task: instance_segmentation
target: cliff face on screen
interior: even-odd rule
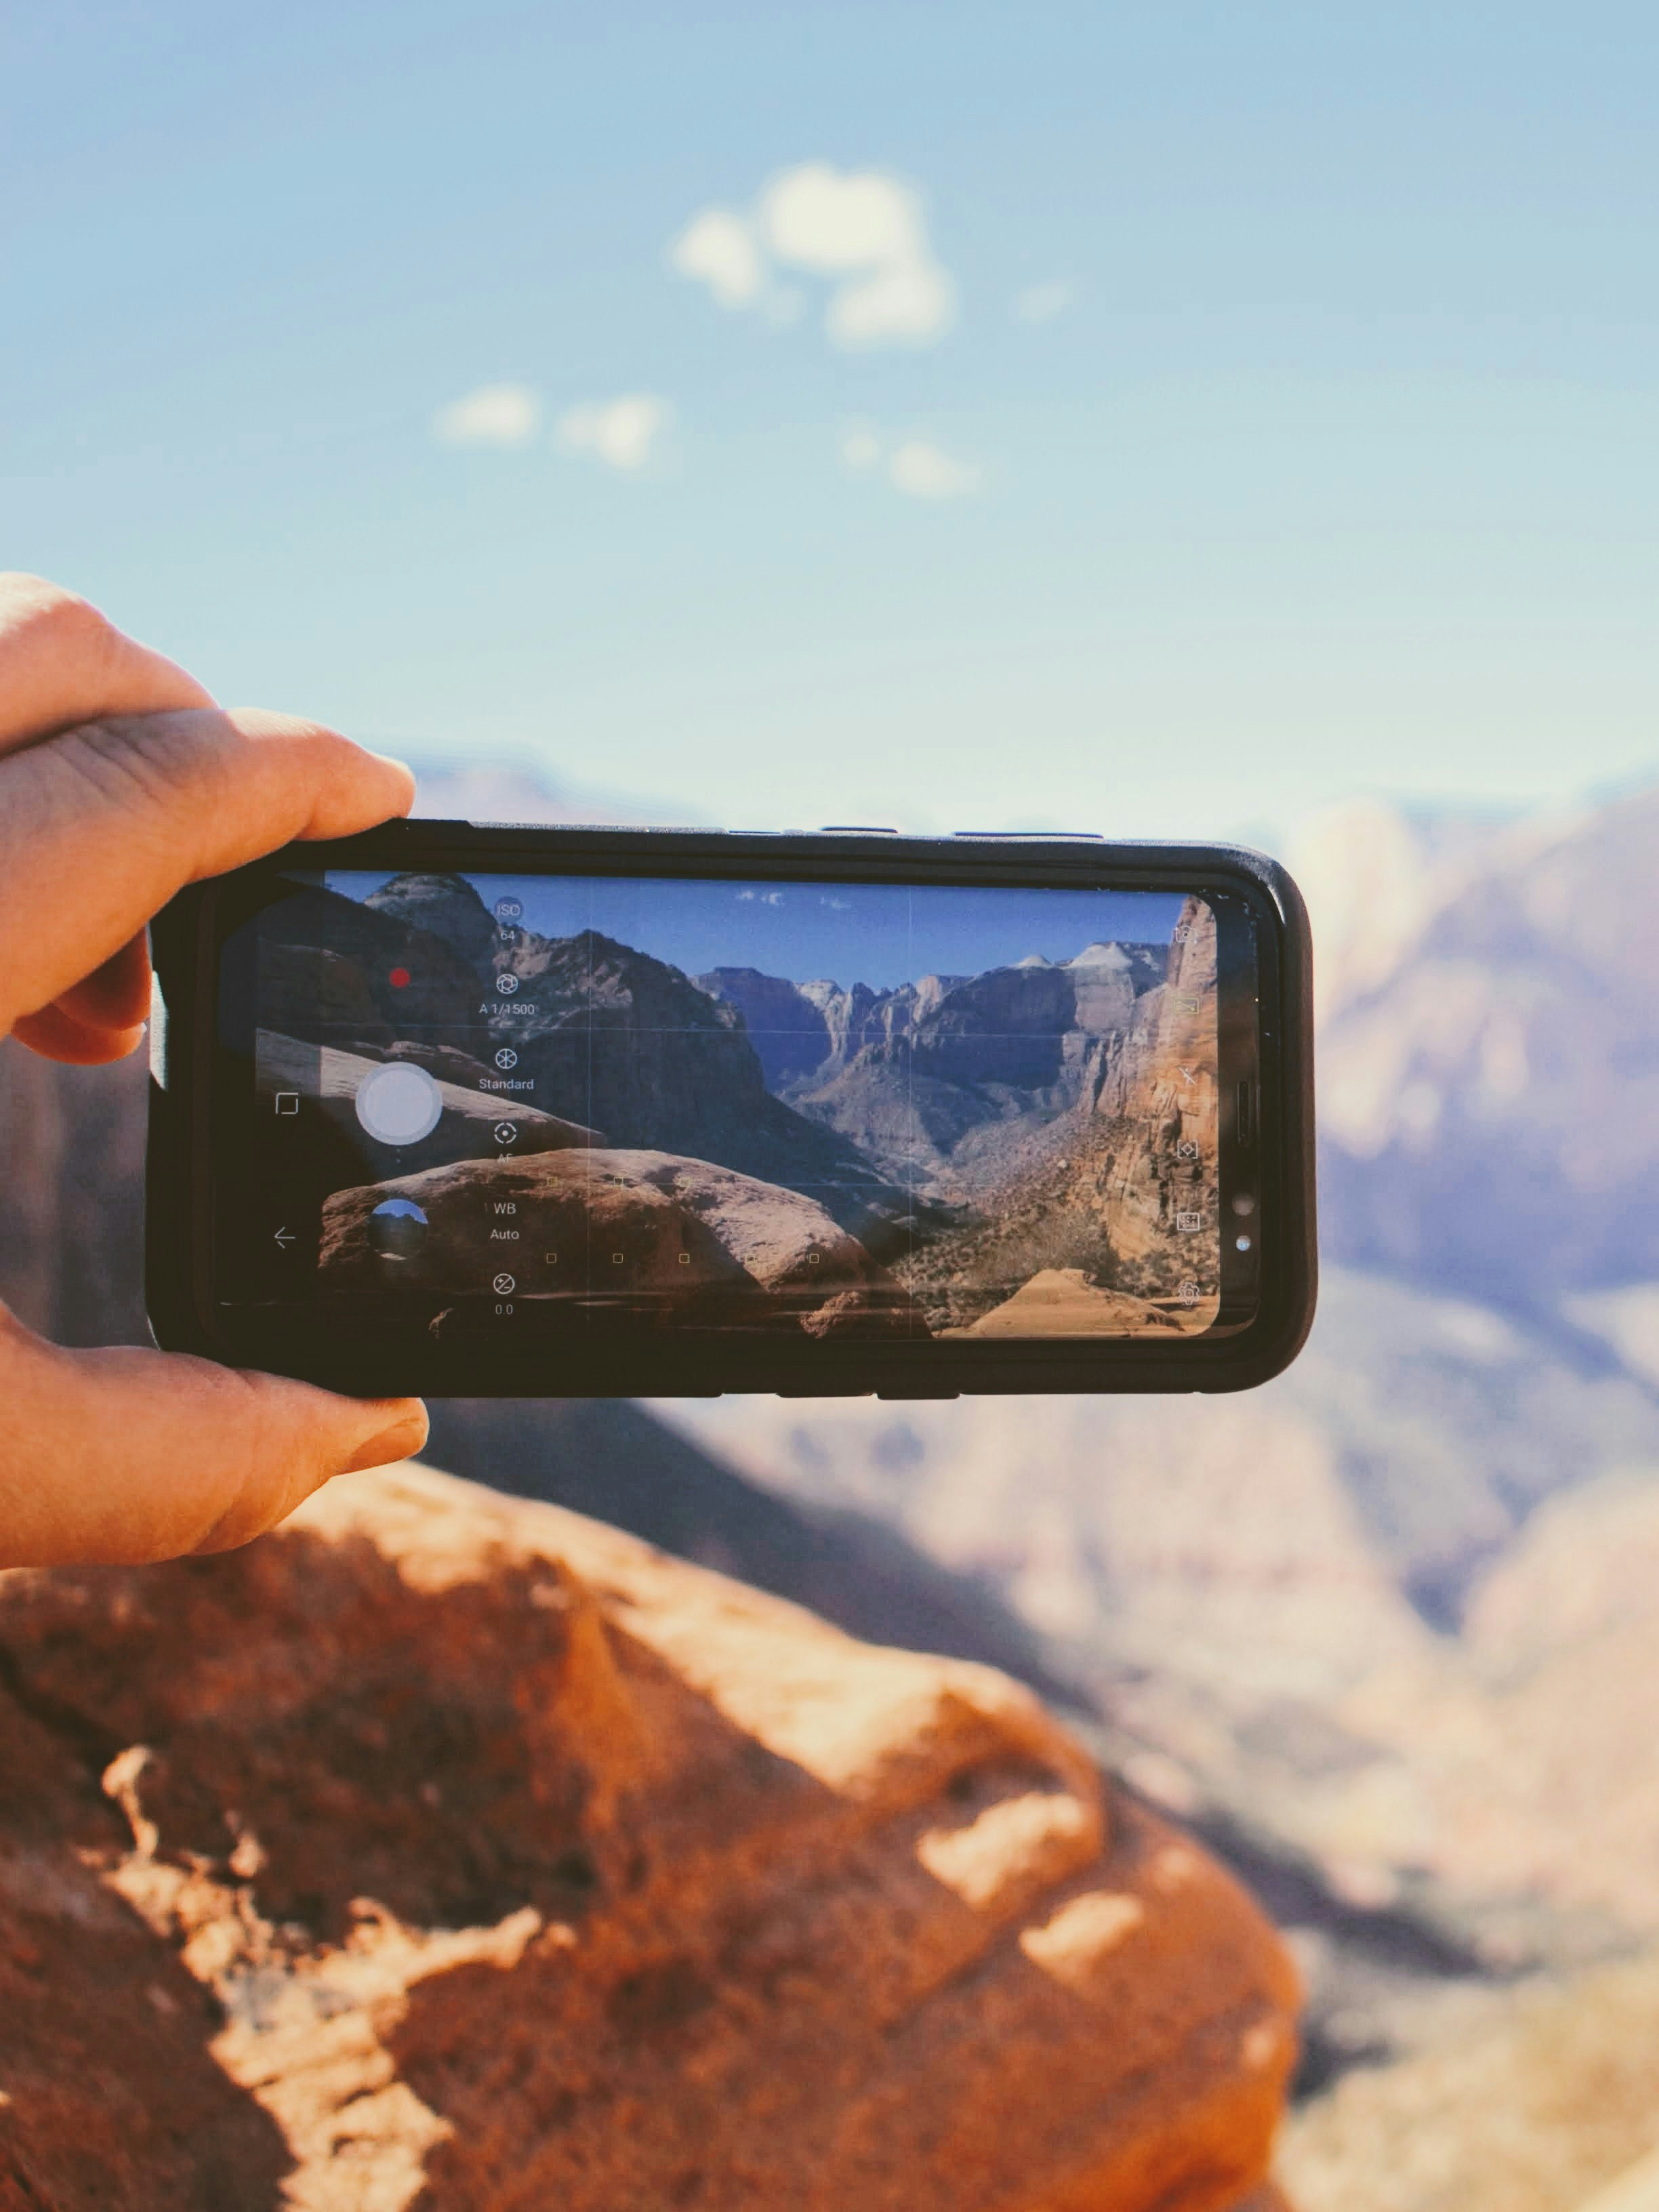
[[[1056,1087],[1073,1103],[1047,1121],[1032,1112],[980,1127],[957,1152],[963,1185],[988,1192],[978,1220],[918,1253],[902,1272],[933,1317],[985,1334],[1042,1334],[1098,1328],[1139,1334],[1210,1318],[1214,1311],[1217,1129],[1216,941],[1214,918],[1202,902],[1189,900],[1169,951],[1165,980],[1134,995],[1133,964],[1097,960],[1080,988],[1068,977],[1079,1012],[1103,1024],[1060,1036]],[[1002,1305],[987,1299],[990,1290],[1006,1293]]]

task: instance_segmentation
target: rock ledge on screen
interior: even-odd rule
[[[697,1159],[656,1151],[601,1147],[456,1164],[336,1193],[325,1203],[319,1266],[325,1291],[386,1285],[453,1292],[488,1285],[497,1269],[511,1273],[522,1297],[607,1294],[663,1302],[687,1323],[796,1326],[836,1309],[814,1333],[927,1334],[912,1297],[823,1206],[806,1195]],[[399,1198],[419,1206],[428,1224],[417,1255],[391,1258],[376,1248],[375,1210]]]
[[[354,1146],[391,1154],[391,1147],[375,1147],[357,1123],[356,1091],[378,1065],[401,1059],[422,1066],[434,1077],[443,1110],[436,1127],[421,1141],[400,1148],[413,1169],[434,1161],[494,1157],[502,1149],[495,1130],[503,1121],[513,1126],[514,1142],[527,1152],[590,1146],[600,1140],[599,1132],[507,1097],[491,1096],[469,1087],[466,1055],[434,1048],[396,1046],[385,1049],[349,1050],[295,1039],[263,1028],[257,1034],[257,1073],[262,1098],[289,1090],[298,1095],[301,1143],[315,1141],[314,1116],[320,1116]],[[348,1155],[346,1164],[362,1172],[356,1158]]]

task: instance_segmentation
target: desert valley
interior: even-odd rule
[[[261,925],[258,1078],[264,1094],[298,1094],[295,1126],[275,1137],[328,1198],[319,1255],[325,1285],[482,1290],[507,1259],[520,1296],[609,1295],[612,1283],[571,1274],[593,1228],[627,1265],[615,1292],[663,1302],[690,1325],[803,1328],[809,1333],[1149,1334],[1203,1327],[1216,1312],[1216,938],[1209,908],[1189,900],[1170,945],[1095,942],[1063,963],[1036,954],[977,975],[933,975],[884,991],[725,968],[690,978],[668,962],[592,930],[562,939],[496,921],[474,884],[462,877],[410,874],[355,897],[310,886],[268,912]],[[376,1064],[422,1066],[438,1085],[442,1112],[415,1145],[376,1146],[360,1127],[352,1101]],[[423,1224],[418,1237],[383,1225],[391,1206]]]

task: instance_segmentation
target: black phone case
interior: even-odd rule
[[[351,1343],[335,1328],[231,1329],[209,1305],[205,1286],[212,1196],[208,1135],[215,1030],[213,900],[225,879],[187,888],[156,918],[150,933],[155,968],[145,1234],[147,1307],[159,1346],[293,1376],[358,1396],[696,1396],[749,1392],[906,1398],[1029,1393],[1221,1392],[1252,1388],[1279,1374],[1297,1354],[1312,1322],[1316,1291],[1310,939],[1305,908],[1292,878],[1273,860],[1241,848],[1032,837],[911,839],[871,833],[764,836],[712,831],[546,828],[419,820],[393,822],[356,838],[294,848],[256,866],[511,872],[556,860],[572,871],[605,873],[608,866],[667,872],[678,863],[714,872],[883,878],[915,866],[939,879],[1077,883],[1080,871],[1118,888],[1209,885],[1242,890],[1269,927],[1259,933],[1259,961],[1275,963],[1276,1060],[1263,1059],[1260,1168],[1264,1208],[1261,1311],[1238,1334],[1146,1346],[1139,1340],[1061,1339],[878,1344],[703,1343],[691,1352],[663,1339],[592,1347],[552,1377],[538,1374],[514,1346],[483,1337],[395,1346],[382,1340],[371,1316]]]

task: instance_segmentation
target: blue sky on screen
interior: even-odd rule
[[[1654,252],[1659,15],[1637,3],[1334,8],[1320,0],[1108,0],[559,4],[68,0],[11,11],[0,39],[6,229],[0,428],[4,558],[76,583],[229,698],[301,710],[427,760],[529,762],[548,776],[738,827],[1079,828],[1121,835],[1272,834],[1306,809],[1358,790],[1526,804],[1650,770],[1659,713],[1652,623],[1659,526],[1659,337]]]
[[[696,975],[719,966],[749,966],[799,983],[821,979],[887,989],[931,974],[973,975],[1037,954],[1060,963],[1097,943],[1168,944],[1182,905],[1181,897],[1158,893],[764,883],[742,884],[692,880],[476,875],[469,878],[488,908],[507,897],[522,905],[519,925],[556,939],[592,929]],[[361,902],[391,879],[385,873],[340,871],[326,874],[327,888]]]

